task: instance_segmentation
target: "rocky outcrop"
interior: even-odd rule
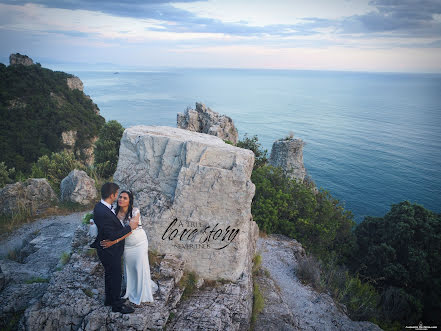
[[[11,214],[23,212],[32,214],[33,215],[37,215],[41,213],[58,201],[58,198],[48,182],[46,178],[32,178],[25,181],[7,185],[2,189],[0,191],[0,214]]]
[[[62,143],[68,147],[69,149],[73,149],[74,145],[75,146],[77,135],[77,131],[75,130],[72,130],[68,131],[62,132]]]
[[[275,141],[273,144],[269,161],[269,164],[273,166],[282,168],[285,173],[290,177],[297,180],[303,182],[306,172],[303,162],[303,147],[304,143],[301,139],[287,138]]]
[[[21,55],[20,53],[16,53],[14,54],[10,54],[9,59],[10,66],[11,65],[20,65],[29,66],[34,64],[32,59],[25,55]]]
[[[155,329],[180,330],[239,330],[248,329],[252,298],[250,277],[244,278],[235,283],[227,282],[216,282],[196,288],[186,294],[187,298],[183,301],[182,296],[188,284],[185,280],[184,261],[173,255],[157,255],[150,263],[152,278],[158,285],[158,290],[154,294],[154,303],[137,306],[133,314],[125,315],[112,312],[110,307],[104,307],[104,271],[96,255],[88,246],[91,240],[87,233],[87,225],[80,225],[75,232],[72,242],[72,254],[68,263],[53,275],[43,296],[32,304],[25,312],[19,326],[20,330],[147,330]]]
[[[271,297],[265,301],[265,308],[257,320],[256,325],[268,325],[268,328],[260,328],[260,330],[270,330],[274,324],[273,310],[281,317],[280,327],[273,327],[278,330],[322,330],[337,331],[341,330],[364,331],[382,331],[379,327],[373,323],[361,321],[353,321],[343,312],[337,306],[328,294],[317,292],[309,286],[303,284],[296,275],[299,261],[305,257],[305,252],[300,244],[295,240],[282,235],[271,235],[258,239],[258,251],[262,258],[262,268],[266,269],[274,283],[277,290],[275,294],[265,291],[265,286],[259,283],[264,290],[264,298]],[[290,326],[291,320],[295,320],[295,324]],[[288,310],[282,308],[287,306]]]
[[[225,140],[231,141],[235,145],[238,140],[238,133],[231,118],[225,115],[221,115],[200,103],[196,103],[196,109],[188,109],[183,113],[177,113],[177,127],[188,130],[213,135]]]
[[[69,88],[73,90],[76,89],[81,91],[82,93],[84,88],[83,82],[77,77],[75,76],[65,79],[67,80],[67,84]]]
[[[119,160],[114,179],[122,188],[130,189],[134,193],[136,205],[140,208],[142,216],[147,220],[145,225],[149,234],[149,243],[152,248],[163,254],[173,254],[185,260],[185,266],[198,274],[203,278],[214,279],[222,278],[234,281],[240,278],[243,273],[249,273],[254,252],[258,229],[251,215],[251,202],[256,188],[250,179],[254,161],[254,155],[251,151],[235,147],[225,143],[220,138],[209,135],[176,128],[155,126],[136,126],[125,130],[121,142]]]
[[[46,291],[53,273],[62,266],[61,255],[70,253],[70,243],[75,230],[81,221],[81,214],[76,213],[71,215],[52,217],[35,221],[15,230],[9,237],[2,236],[0,243],[0,262],[4,283],[3,288],[0,287],[0,329],[6,328],[11,318],[13,319],[38,300]]]
[[[93,202],[98,196],[98,194],[95,185],[95,181],[87,175],[85,171],[74,169],[62,180],[60,185],[61,197],[61,201],[68,201],[78,203],[83,205],[87,205]]]

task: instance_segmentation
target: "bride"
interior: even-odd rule
[[[124,224],[128,224],[131,219],[139,220],[139,227],[122,237],[113,241],[107,240],[101,241],[101,246],[107,248],[120,241],[125,239],[125,244],[123,257],[124,261],[124,271],[126,282],[126,294],[122,297],[139,306],[141,302],[153,302],[153,293],[159,288],[151,279],[148,255],[148,240],[145,232],[142,228],[139,209],[133,207],[133,196],[131,192],[122,190],[118,198],[118,203],[115,212],[119,220]]]

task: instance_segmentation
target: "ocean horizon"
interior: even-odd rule
[[[203,103],[214,111],[232,118],[238,130],[240,138],[257,135],[262,146],[270,153],[273,142],[294,132],[294,137],[304,140],[304,163],[308,174],[317,185],[327,190],[344,205],[345,209],[352,211],[357,224],[366,216],[382,216],[389,210],[391,205],[407,199],[435,212],[441,212],[441,93],[441,74],[395,73],[262,69],[166,69],[135,71],[106,70],[94,71],[81,69],[67,70],[48,67],[52,69],[61,70],[77,75],[84,82],[84,90],[100,108],[101,115],[107,120],[116,120],[126,127],[137,125],[162,125],[176,127],[176,115],[189,107],[194,108],[197,101]]]

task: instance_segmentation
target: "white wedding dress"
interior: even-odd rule
[[[157,284],[151,280],[150,269],[148,255],[148,240],[145,232],[142,228],[141,214],[140,216],[139,223],[139,227],[131,232],[133,233],[125,239],[124,256],[124,271],[126,282],[126,292],[123,298],[127,299],[131,302],[138,305],[142,302],[153,302],[153,294],[158,288]],[[133,208],[132,215],[134,217],[140,213],[138,208]]]

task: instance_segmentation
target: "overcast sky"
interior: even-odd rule
[[[0,62],[7,63],[9,54],[17,52],[28,55],[39,63],[77,63],[82,64],[109,63],[122,66],[169,67],[223,67],[376,71],[441,72],[441,0],[216,0],[199,1],[181,0],[170,2],[166,0],[131,0],[122,2],[110,0],[54,0],[25,1],[0,0]]]

